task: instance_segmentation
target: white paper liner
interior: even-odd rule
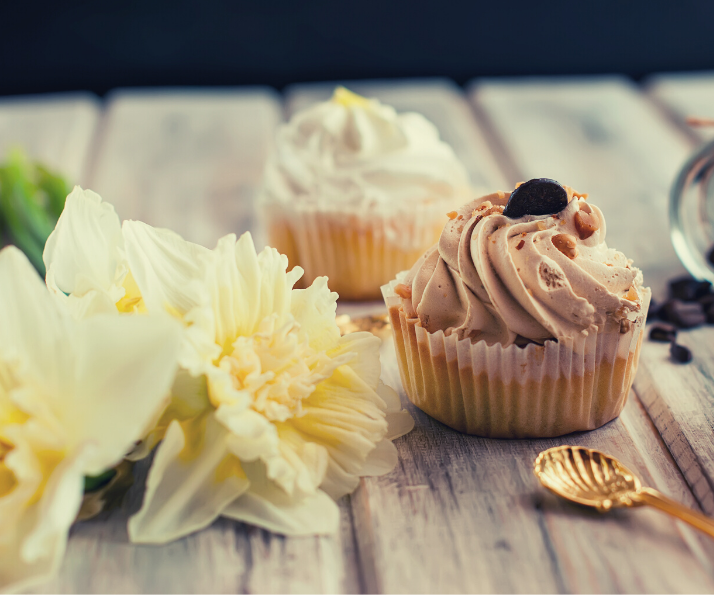
[[[392,323],[401,379],[409,399],[418,407],[441,422],[459,431],[486,437],[504,438],[551,437],[578,431],[595,429],[615,418],[625,405],[637,366],[644,330],[644,316],[640,315],[627,333],[612,332],[592,334],[575,343],[564,341],[546,341],[544,346],[530,344],[525,347],[493,345],[489,346],[483,341],[473,343],[468,339],[458,340],[455,334],[447,337],[442,330],[431,334],[418,324],[418,319],[408,319],[401,307],[401,299],[393,292],[398,280],[381,287]],[[643,304],[642,311],[646,312],[647,304]]]
[[[291,266],[298,265],[305,269],[302,285],[307,287],[317,276],[327,276],[330,289],[337,292],[341,298],[351,300],[377,299],[381,296],[380,287],[394,277],[396,273],[411,266],[439,238],[448,209],[442,202],[434,205],[421,205],[409,212],[398,215],[357,211],[346,208],[337,208],[328,212],[310,205],[292,208],[279,205],[265,206],[265,214],[269,244],[288,256]]]

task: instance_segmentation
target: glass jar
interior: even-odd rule
[[[701,147],[689,158],[680,171],[671,190],[669,215],[671,239],[675,250],[683,265],[693,277],[714,283],[714,186],[712,182],[714,175],[714,139]]]

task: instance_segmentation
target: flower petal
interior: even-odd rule
[[[220,239],[215,250],[216,259],[208,273],[208,279],[216,322],[216,341],[223,349],[228,349],[238,336],[247,336],[256,332],[258,324],[268,315],[277,314],[279,318],[278,327],[289,312],[292,287],[302,274],[302,270],[298,267],[285,274],[288,264],[287,257],[270,248],[266,248],[258,256],[250,234],[246,233],[236,242],[235,235],[230,234]]]
[[[310,346],[317,351],[329,350],[336,345],[340,339],[340,331],[335,321],[337,294],[329,290],[327,284],[327,277],[317,277],[308,289],[295,289],[292,293],[291,311],[296,320],[301,326],[302,332],[309,334],[307,338]]]
[[[81,503],[83,488],[83,475],[84,457],[88,449],[84,448],[64,460],[57,466],[47,482],[42,497],[39,502],[23,509],[15,518],[3,520],[2,542],[0,546],[0,590],[17,592],[26,590],[44,582],[57,572],[65,552],[69,529],[75,519]],[[7,522],[12,522],[13,528],[7,527]],[[9,535],[13,536],[9,542],[5,538]]]
[[[0,346],[0,355],[7,360],[20,359],[28,368],[27,372],[51,386],[66,386],[70,384],[71,364],[71,345],[66,341],[73,321],[61,311],[60,307],[52,298],[46,287],[23,253],[11,245],[0,252]]]
[[[385,438],[389,440],[393,440],[407,434],[413,429],[415,424],[414,420],[409,412],[401,407],[401,402],[397,393],[391,388],[385,385],[380,381],[376,391],[386,404],[386,418],[388,425],[388,429]]]
[[[231,503],[223,512],[223,516],[248,523],[277,533],[291,536],[324,535],[335,534],[339,527],[339,509],[333,500],[326,494],[320,490],[311,495],[293,499],[267,479],[264,468],[261,463],[244,464],[244,467],[251,483],[251,489]]]
[[[158,229],[137,221],[124,221],[123,228],[126,254],[132,274],[149,312],[169,310],[182,316],[197,306],[206,305],[208,296],[203,288],[202,280],[207,263],[212,257],[211,251],[199,245],[186,241],[177,234],[167,229]]]
[[[142,543],[165,543],[184,536],[207,526],[221,514],[228,504],[245,492],[250,486],[238,460],[229,452],[227,444],[230,434],[215,418],[211,412],[201,417],[181,424],[175,420],[171,423],[164,439],[158,449],[147,479],[146,492],[141,510],[130,518],[128,527],[131,541]]]
[[[148,425],[169,402],[169,391],[176,372],[178,352],[182,335],[182,326],[168,315],[118,316],[99,315],[83,321],[77,325],[75,333],[74,389],[69,393],[63,393],[61,406],[55,412],[71,443],[94,442],[100,446],[85,470],[90,475],[99,474],[118,462],[149,429]]]
[[[376,447],[370,452],[360,473],[360,476],[380,476],[390,473],[396,466],[398,462],[398,455],[397,450],[391,441],[386,439],[379,442]]]
[[[91,290],[106,294],[113,305],[123,294],[117,274],[121,261],[120,248],[122,244],[121,225],[112,205],[104,202],[98,194],[76,186],[67,198],[64,209],[53,232],[49,236],[45,246],[43,257],[47,270],[47,282],[52,290],[82,296]]]

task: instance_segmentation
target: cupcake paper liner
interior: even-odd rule
[[[603,332],[573,340],[546,341],[543,346],[531,344],[524,347],[495,345],[489,346],[483,341],[473,343],[468,339],[458,340],[456,335],[446,336],[443,331],[429,333],[414,319],[407,318],[401,306],[401,298],[395,294],[394,288],[403,276],[381,287],[392,324],[401,380],[411,402],[432,417],[459,431],[484,437],[505,438],[553,437],[577,431],[594,429],[617,417],[625,405],[636,370],[644,331],[644,316],[640,314],[627,333]],[[647,312],[647,303],[642,304],[642,312]]]
[[[269,244],[288,256],[291,265],[299,265],[304,269],[303,286],[308,286],[317,276],[328,276],[328,286],[346,300],[379,299],[380,287],[394,277],[396,273],[411,266],[425,250],[438,240],[448,208],[441,204],[420,206],[410,213],[390,214],[357,213],[347,208],[329,211],[309,206],[289,208],[278,205],[267,205],[266,212]]]

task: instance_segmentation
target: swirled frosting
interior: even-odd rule
[[[459,337],[507,345],[516,342],[543,342],[548,339],[573,338],[595,332],[614,330],[626,332],[642,308],[643,300],[649,297],[649,289],[642,286],[642,274],[626,256],[605,244],[606,226],[602,211],[567,186],[568,205],[556,215],[537,216],[527,215],[513,220],[501,214],[510,194],[500,192],[480,198],[451,213],[438,244],[428,250],[409,272],[397,289],[407,316],[419,318],[421,325],[431,332],[457,333]]]
[[[275,148],[266,165],[261,199],[268,203],[292,203],[313,204],[328,209],[332,206],[352,206],[393,210],[424,202],[449,201],[454,204],[462,202],[469,183],[465,169],[450,147],[439,139],[437,128],[418,113],[397,113],[392,107],[381,104],[377,99],[367,99],[338,87],[332,99],[315,105],[297,114],[278,130]]]

